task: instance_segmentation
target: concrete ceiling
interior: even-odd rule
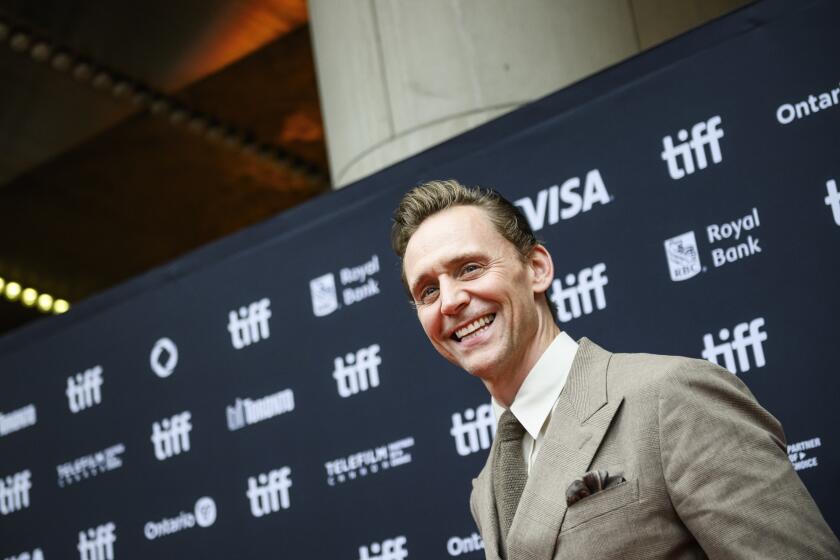
[[[72,303],[327,190],[329,174],[304,0],[183,0],[175,3],[156,0],[113,2],[90,0],[79,2],[0,0],[0,125],[0,276],[67,299]],[[4,300],[0,304],[0,333],[39,316],[38,312]]]

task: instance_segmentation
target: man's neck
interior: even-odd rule
[[[534,366],[556,337],[562,330],[552,321],[546,321],[540,325],[533,344],[522,361],[521,365],[513,375],[508,375],[490,380],[484,380],[485,386],[495,400],[506,408],[510,407],[523,383]]]

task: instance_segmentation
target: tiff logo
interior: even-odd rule
[[[840,226],[840,193],[838,190],[836,180],[832,179],[826,182],[827,191],[827,195],[824,200],[826,205],[830,207],[832,212],[833,218],[836,225]]]
[[[155,457],[161,461],[165,460],[173,456],[181,453],[190,451],[190,440],[189,435],[192,429],[191,421],[191,414],[188,410],[168,418],[166,418],[158,422],[154,422],[152,434],[150,438],[153,444]]]
[[[333,377],[337,383],[338,394],[343,398],[348,398],[362,391],[366,391],[370,388],[379,387],[380,381],[378,366],[383,362],[379,355],[380,347],[377,343],[360,349],[353,353],[347,353],[344,358],[338,357],[334,358],[334,368]]]
[[[114,560],[114,544],[117,539],[115,531],[116,527],[113,521],[93,528],[79,532],[79,541],[77,547],[80,554],[80,560]]]
[[[44,556],[42,550],[39,548],[35,548],[31,553],[25,552],[15,555],[8,557],[4,560],[44,560]]]
[[[677,137],[680,143],[675,146],[670,135],[663,137],[663,151],[660,156],[667,164],[670,177],[676,180],[693,173],[697,170],[704,170],[708,165],[706,147],[708,146],[713,163],[717,164],[723,160],[719,141],[724,135],[723,129],[719,127],[721,120],[721,116],[715,116],[706,121],[696,123],[691,130],[691,140],[686,129],[678,130]]]
[[[404,536],[398,536],[392,539],[386,539],[380,543],[375,542],[368,546],[363,546],[359,547],[359,560],[403,560],[408,557],[408,552],[406,548],[407,538]]]
[[[101,403],[101,387],[103,383],[102,375],[103,371],[101,366],[98,365],[83,372],[67,378],[67,383],[66,394],[70,411],[74,414],[93,406]]]
[[[496,428],[496,424],[490,404],[483,404],[473,409],[469,408],[464,411],[463,415],[457,412],[452,414],[452,426],[450,433],[454,439],[457,452],[460,456],[466,456],[490,447]]]
[[[29,492],[32,487],[31,478],[31,473],[28,469],[5,477],[5,479],[0,479],[0,514],[5,516],[29,507],[30,503],[30,499]]]
[[[702,352],[702,357],[720,366],[719,358],[723,357],[724,362],[723,366],[732,373],[745,372],[750,370],[751,366],[747,350],[751,347],[754,360],[754,367],[759,368],[764,366],[766,362],[762,343],[767,340],[768,334],[760,329],[765,326],[765,320],[760,317],[751,321],[737,324],[732,331],[732,338],[730,342],[730,331],[726,328],[720,329],[719,334],[720,344],[715,344],[712,333],[703,334],[704,348]],[[738,366],[736,369],[735,358],[737,354]]]
[[[254,517],[261,517],[290,507],[289,488],[293,485],[290,476],[291,470],[288,466],[260,474],[256,477],[248,477],[248,488],[246,494],[249,500],[251,513]]]
[[[605,297],[604,286],[608,284],[608,278],[605,273],[606,267],[605,263],[598,263],[592,267],[582,269],[576,276],[570,273],[565,276],[565,287],[560,279],[554,279],[552,283],[552,293],[550,298],[556,307],[558,319],[562,322],[567,322],[584,314],[591,314],[595,309],[602,310],[607,306]],[[593,308],[593,296],[595,305]]]
[[[269,320],[272,315],[270,308],[270,301],[267,297],[246,306],[240,307],[238,311],[232,309],[229,313],[228,329],[230,333],[233,347],[238,350],[270,337]]]

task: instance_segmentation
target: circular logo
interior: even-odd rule
[[[210,497],[205,496],[198,499],[196,503],[194,512],[197,524],[202,527],[209,527],[215,522],[217,515],[216,505],[213,499]]]
[[[166,378],[172,374],[178,362],[178,352],[177,347],[171,339],[164,337],[156,342],[150,354],[150,364],[151,368],[156,375],[161,378]]]

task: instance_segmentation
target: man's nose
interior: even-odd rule
[[[450,280],[440,282],[441,313],[445,315],[453,315],[458,313],[465,305],[469,303],[469,294],[463,288],[459,282]]]

